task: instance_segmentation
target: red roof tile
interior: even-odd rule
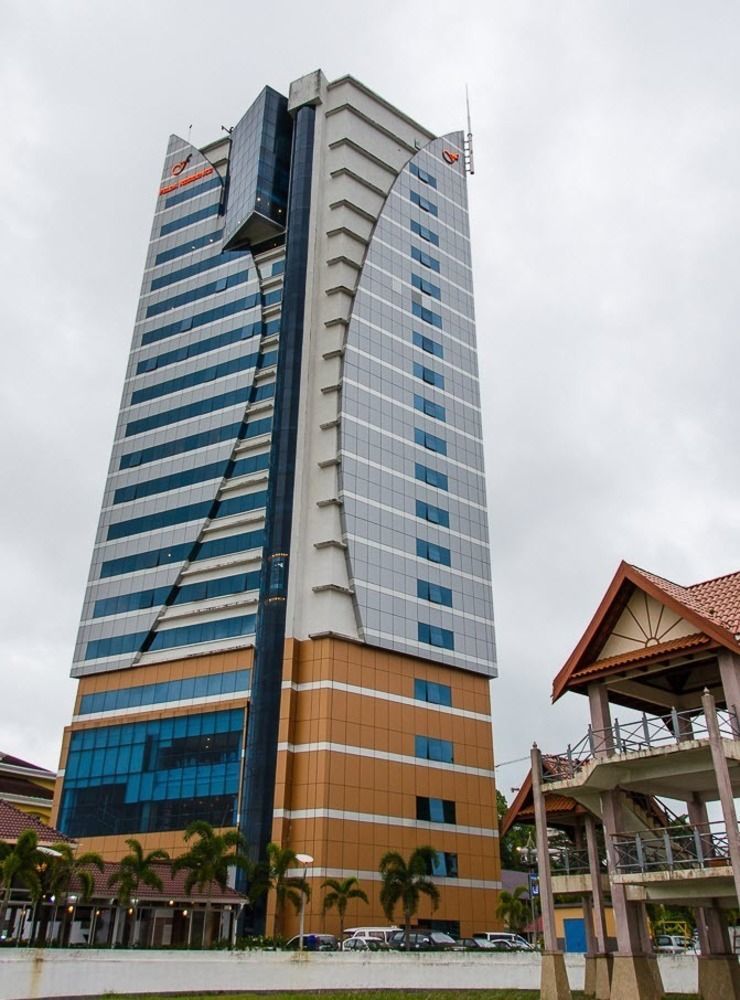
[[[67,842],[74,843],[73,840],[52,827],[46,825],[34,817],[25,813],[8,802],[0,799],[0,841],[15,843],[22,832],[31,829],[36,833],[41,844],[47,845],[60,842]]]
[[[0,770],[6,765],[38,772],[39,776],[55,778],[55,773],[39,766],[9,754],[0,751]]]
[[[196,887],[186,893],[184,884],[188,873],[184,870],[172,875],[169,865],[165,862],[154,862],[152,867],[160,878],[163,886],[161,891],[144,885],[140,886],[137,892],[137,898],[142,901],[149,901],[202,902],[209,899],[214,902],[231,903],[243,902],[244,897],[234,889],[228,888],[223,891],[217,883],[211,883],[202,892]],[[109,886],[110,877],[118,868],[118,864],[105,861],[103,873],[94,868],[89,869],[95,880],[95,887],[92,894],[95,899],[110,899],[115,893],[115,889]]]

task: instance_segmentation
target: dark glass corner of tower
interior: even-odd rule
[[[252,249],[280,238],[285,231],[292,136],[292,120],[287,109],[287,98],[266,86],[233,130],[231,138],[224,234],[224,249],[233,250],[248,247]]]

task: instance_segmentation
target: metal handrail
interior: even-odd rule
[[[650,716],[644,713],[638,721],[622,724],[616,718],[611,726],[600,730],[589,726],[586,735],[575,745],[569,744],[565,753],[543,757],[543,783],[565,780],[575,777],[585,764],[595,757],[633,753],[671,744],[679,744],[688,740],[706,740],[709,736],[708,724],[703,712],[694,710],[678,712],[674,707],[662,717]],[[736,739],[740,736],[740,724],[736,710],[732,707],[716,713],[720,735],[725,738]]]
[[[590,870],[587,850],[574,848],[564,848],[555,853],[551,858],[551,870],[553,875],[567,874],[566,875],[589,873]]]
[[[614,867],[617,874],[627,874],[666,870],[671,871],[713,867],[719,865],[730,865],[729,840],[725,825],[721,820],[707,824],[695,825],[684,824],[668,827],[656,834],[617,834],[612,837],[614,852]]]

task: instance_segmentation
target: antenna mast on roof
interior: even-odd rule
[[[465,87],[466,99],[467,121],[467,135],[464,141],[464,160],[466,172],[472,175],[475,173],[473,151],[473,141],[468,87],[467,83]]]

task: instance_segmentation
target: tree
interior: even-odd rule
[[[2,896],[0,900],[0,931],[3,926],[10,901],[12,887],[14,882],[18,883],[28,889],[34,905],[41,896],[42,889],[39,871],[41,856],[39,851],[37,834],[31,829],[22,832],[13,846],[8,845],[4,848],[0,867],[0,885],[2,889]]]
[[[184,833],[184,839],[186,843],[197,837],[188,851],[172,862],[172,870],[173,874],[183,870],[187,871],[184,887],[189,894],[195,885],[202,892],[216,883],[224,892],[228,885],[229,868],[233,866],[246,867],[246,860],[239,851],[243,841],[238,831],[230,830],[219,835],[207,821],[197,820],[188,826]],[[209,894],[206,904],[206,915],[203,928],[202,943],[205,947],[212,901]]]
[[[527,866],[522,860],[521,848],[527,847],[528,839],[534,834],[534,827],[524,824],[513,824],[504,836],[500,838],[499,843],[501,862],[501,868],[509,870],[526,870]],[[497,810],[499,825],[508,808],[507,799],[497,788],[496,792]]]
[[[428,876],[436,860],[437,852],[430,846],[420,846],[413,851],[407,862],[400,853],[394,851],[386,852],[381,859],[379,866],[382,882],[380,901],[387,918],[392,921],[396,904],[401,901],[404,919],[404,946],[408,951],[408,938],[411,919],[418,909],[420,894],[424,894],[430,897],[433,911],[439,906],[439,892],[436,886]]]
[[[154,866],[156,861],[169,861],[169,855],[165,850],[157,849],[145,854],[141,842],[134,838],[125,840],[130,852],[119,861],[117,870],[113,872],[108,881],[109,887],[117,887],[116,898],[120,906],[129,906],[133,901],[134,915],[134,939],[131,943],[136,944],[135,935],[138,912],[138,895],[140,886],[144,885],[159,891],[163,889],[163,883]],[[116,943],[118,920],[117,914],[112,943],[112,947]]]
[[[55,852],[49,863],[45,877],[49,892],[55,897],[54,916],[52,927],[56,919],[56,914],[59,901],[62,897],[66,898],[73,880],[79,884],[81,901],[87,902],[92,895],[95,885],[95,876],[89,869],[94,867],[101,872],[105,869],[102,857],[97,852],[87,852],[77,856],[68,842],[53,844],[52,850]],[[64,943],[64,933],[60,942]]]
[[[291,848],[284,848],[277,844],[272,842],[267,845],[267,869],[265,881],[267,889],[274,889],[276,897],[276,934],[281,932],[283,912],[286,902],[290,901],[299,913],[304,898],[310,899],[310,887],[304,877],[287,876],[287,871],[299,864],[296,854]]]
[[[359,880],[355,877],[349,877],[342,880],[331,878],[326,880],[322,883],[322,887],[331,890],[324,895],[322,911],[324,913],[336,906],[338,912],[340,925],[340,940],[344,935],[344,922],[347,905],[350,899],[360,899],[368,904],[367,894],[360,888]]]
[[[528,894],[528,888],[524,885],[516,886],[512,893],[504,890],[499,893],[499,904],[495,914],[504,921],[508,929],[514,933],[521,933],[527,922],[527,903],[522,897]]]

